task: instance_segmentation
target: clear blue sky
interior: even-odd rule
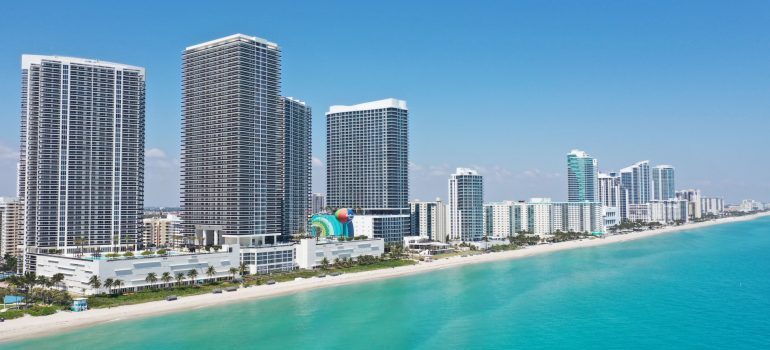
[[[122,2],[2,2],[0,13],[0,195],[14,195],[19,141],[20,56],[24,53],[76,56],[143,66],[147,69],[147,139],[146,205],[178,205],[181,51],[187,46],[239,32],[277,42],[283,50],[283,94],[306,100],[313,108],[314,191],[324,191],[325,112],[332,104],[351,104],[390,97],[408,100],[410,111],[411,198],[447,197],[447,176],[458,166],[477,167],[486,178],[486,200],[523,199],[534,196],[566,197],[566,153],[577,147],[598,158],[601,170],[614,170],[648,158],[655,164],[673,164],[677,169],[677,188],[700,187],[705,195],[723,196],[729,201],[751,198],[770,202],[770,1],[547,1],[387,2],[281,1],[229,3],[189,1],[174,3],[156,0]]]

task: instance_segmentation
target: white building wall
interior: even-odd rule
[[[308,269],[320,266],[323,259],[326,258],[331,265],[336,258],[355,258],[366,255],[377,257],[381,256],[384,252],[384,239],[379,239],[357,240],[341,242],[331,240],[319,242],[312,238],[310,239],[302,239],[299,245],[297,245],[297,263],[300,269]]]
[[[63,282],[69,291],[77,293],[93,294],[97,291],[87,284],[91,277],[96,274],[103,283],[106,278],[119,279],[123,282],[122,289],[132,290],[138,288],[149,286],[145,279],[150,272],[156,273],[158,280],[156,284],[161,284],[160,278],[165,271],[174,275],[181,273],[185,274],[185,281],[189,281],[186,276],[191,269],[196,269],[198,272],[197,281],[212,278],[206,275],[207,266],[214,266],[217,272],[214,278],[230,277],[229,268],[239,266],[239,246],[224,246],[220,252],[148,257],[122,258],[115,260],[90,260],[60,255],[34,254],[36,262],[36,274],[51,277],[57,273],[62,273],[65,277]],[[107,292],[103,287],[100,292]]]

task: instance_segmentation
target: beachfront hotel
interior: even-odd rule
[[[305,102],[289,97],[282,97],[284,120],[282,142],[283,140],[283,168],[282,235],[286,237],[301,232],[306,232],[309,218],[311,214],[311,134],[312,110]]]
[[[183,233],[195,237],[197,245],[239,244],[244,247],[276,243],[282,232],[281,223],[283,193],[282,166],[283,111],[280,93],[281,53],[277,44],[255,37],[237,34],[187,47],[183,54],[181,202]]]
[[[78,249],[93,251],[118,251],[133,248],[137,245],[142,228],[144,177],[145,97],[145,68],[90,59],[54,56],[22,55],[22,105],[20,161],[18,175],[18,195],[24,207],[24,219],[25,270],[35,270],[35,253],[71,253]]]
[[[589,156],[586,152],[579,150],[572,150],[567,156],[568,192],[568,202],[596,202],[599,200],[598,179],[598,163],[596,159]]]
[[[24,219],[22,202],[15,198],[6,198],[0,197],[0,257],[4,257],[7,253],[18,258],[22,256],[24,233]]]
[[[527,204],[522,201],[504,201],[500,202],[484,203],[484,235],[491,237],[508,237],[528,230],[528,215]]]
[[[483,178],[476,170],[465,168],[457,168],[455,173],[451,174],[448,182],[449,192],[449,207],[448,212],[449,218],[450,240],[473,241],[478,241],[482,239],[484,234],[483,191]]]
[[[357,230],[356,235],[364,235],[374,238],[382,238],[388,243],[401,243],[404,235],[409,235],[410,225],[410,211],[408,201],[409,184],[408,175],[408,111],[406,101],[389,98],[350,106],[334,105],[326,112],[327,130],[327,190],[326,205],[335,208],[352,208],[355,213],[353,222]]]

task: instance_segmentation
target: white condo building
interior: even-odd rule
[[[717,216],[721,215],[724,211],[724,202],[723,198],[713,197],[701,197],[701,209],[702,215],[710,215]]]
[[[528,217],[527,204],[522,201],[504,201],[500,202],[485,203],[484,207],[484,223],[485,235],[489,237],[504,237],[516,235],[520,232],[524,232],[528,231]]]
[[[701,202],[701,195],[700,190],[696,189],[687,189],[685,190],[681,190],[676,192],[676,198],[679,199],[686,200],[689,204],[688,211],[690,219],[698,219],[702,217]]]
[[[456,172],[450,176],[449,183],[449,209],[450,239],[454,240],[471,241],[478,241],[482,239],[484,234],[483,217],[483,177],[475,170],[464,168],[457,168]]]
[[[408,175],[408,109],[405,101],[392,98],[349,106],[333,105],[326,114],[327,124],[327,205],[336,208],[352,208],[355,214],[354,219],[357,234],[384,239],[386,243],[402,243],[404,235],[409,235],[410,225],[410,211],[408,201],[409,184]]]
[[[446,242],[447,232],[447,220],[446,205],[439,197],[435,201],[429,202],[416,200],[409,203],[410,207],[411,227],[410,231],[412,236],[418,236],[432,240],[442,242]]]
[[[90,59],[54,56],[22,55],[22,104],[20,162],[18,172],[19,199],[24,207],[24,245],[27,253],[67,253],[83,247],[89,251],[116,251],[134,248],[138,243],[142,229],[144,178],[145,98],[145,68]],[[35,269],[34,255],[24,262],[25,269]]]
[[[621,182],[622,187],[627,191],[622,191],[622,195],[627,195],[628,197],[626,201],[630,204],[645,204],[650,202],[651,198],[651,177],[649,161],[642,161],[620,170]]]

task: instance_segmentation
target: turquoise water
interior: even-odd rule
[[[384,281],[316,290],[293,295],[132,321],[115,322],[51,337],[0,345],[1,349],[231,349],[394,349],[407,348],[430,349],[543,349],[566,348],[645,349],[770,349],[770,217],[755,221],[715,226],[709,228],[600,247],[560,252],[524,259],[469,266]]]

